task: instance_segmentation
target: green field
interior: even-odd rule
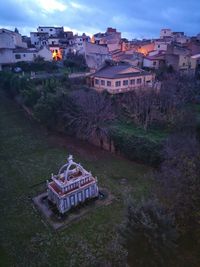
[[[129,135],[136,136],[141,138],[145,138],[151,141],[156,142],[160,142],[166,139],[169,134],[169,132],[166,128],[165,131],[163,128],[162,130],[158,129],[151,129],[145,130],[141,127],[135,127],[135,126],[131,124],[127,124],[123,123],[119,123],[112,126],[112,129],[124,135],[125,136]]]
[[[152,179],[148,179],[146,173],[150,177],[151,169],[145,166],[117,157],[106,152],[81,143],[67,137],[66,141],[49,134],[43,129],[25,115],[23,110],[10,100],[0,94],[0,177],[1,181],[0,190],[1,199],[0,204],[1,215],[0,220],[0,266],[92,266],[88,261],[88,257],[104,258],[109,257],[106,249],[106,244],[116,236],[116,225],[122,221],[123,215],[124,200],[128,194],[131,194],[137,199],[147,194]],[[100,207],[96,209],[85,217],[64,230],[56,232],[49,227],[42,218],[37,210],[34,209],[31,198],[36,195],[44,189],[46,180],[50,178],[52,172],[56,173],[61,164],[63,164],[68,155],[73,153],[75,161],[81,162],[83,166],[97,176],[99,181],[100,186],[108,188],[114,195],[116,199],[110,206]],[[122,178],[127,178],[126,184],[119,183]]]

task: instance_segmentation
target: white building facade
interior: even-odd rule
[[[54,204],[55,204],[59,212],[63,214],[68,211],[72,208],[90,199],[98,197],[99,191],[97,184],[97,178],[94,178],[91,173],[85,170],[81,165],[74,162],[72,156],[68,156],[68,162],[60,168],[57,176],[52,174],[51,181],[47,181],[48,200]]]

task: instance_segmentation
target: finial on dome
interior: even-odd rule
[[[68,161],[70,164],[73,160],[73,157],[74,156],[70,155],[68,157]]]

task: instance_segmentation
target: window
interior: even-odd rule
[[[21,55],[20,54],[16,54],[15,57],[17,59],[21,59]]]
[[[141,84],[142,83],[142,79],[140,78],[137,79],[137,84]]]
[[[105,86],[103,85],[105,85],[105,80],[101,80],[101,85]]]
[[[130,82],[131,85],[135,85],[135,79],[131,79]]]
[[[99,84],[99,80],[97,79],[95,79],[95,84],[98,85]]]
[[[121,81],[116,81],[115,84],[116,87],[120,87],[121,85]]]
[[[186,65],[184,61],[183,64],[184,67]]]
[[[75,196],[73,195],[71,196],[70,197],[70,202],[73,207],[75,204]]]
[[[43,29],[40,30],[43,31]]]
[[[52,29],[49,30],[52,31]]]
[[[128,80],[123,80],[123,84],[124,86],[128,85]]]
[[[153,64],[153,66],[156,66],[156,61],[154,61]]]
[[[158,45],[158,48],[160,48],[160,45]]]
[[[26,57],[25,53],[24,55],[23,53],[23,57]]]
[[[107,86],[111,86],[111,81],[107,81]]]

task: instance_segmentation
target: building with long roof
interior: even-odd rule
[[[142,87],[153,87],[155,79],[155,74],[145,71],[137,67],[131,65],[127,63],[119,63],[115,65],[108,65],[104,67],[98,71],[92,74],[88,77],[88,82],[89,86],[100,92],[105,90],[112,94],[128,92]]]

